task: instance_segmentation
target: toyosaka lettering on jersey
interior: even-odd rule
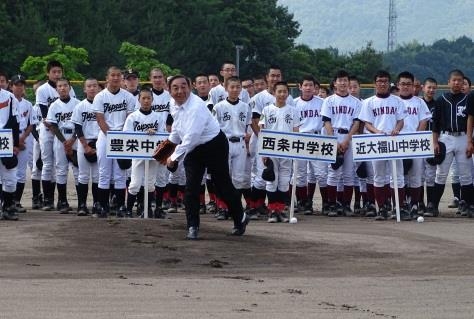
[[[169,111],[170,107],[170,103],[169,102],[166,104],[160,104],[152,105],[152,111],[158,112],[162,112]]]
[[[65,113],[56,113],[55,116],[57,122],[66,121],[70,120],[72,116],[72,112],[69,112]]]
[[[104,103],[104,113],[108,112],[111,113],[115,112],[126,111],[127,109],[127,104],[125,100],[123,100],[122,103],[116,104]]]
[[[395,115],[396,113],[396,109],[395,107],[387,106],[381,106],[383,107],[378,107],[372,110],[374,116],[385,115]]]
[[[89,121],[96,121],[96,113],[83,112],[81,113],[82,117],[82,121],[84,122]]]
[[[134,121],[133,126],[134,124],[134,131],[146,131],[150,129],[153,129],[158,130],[159,126],[158,120],[153,123],[147,123],[141,124],[140,122]]]
[[[353,108],[349,106],[341,105],[337,105],[339,106],[333,106],[331,107],[332,111],[332,114],[347,114],[353,116],[354,112],[354,108]]]

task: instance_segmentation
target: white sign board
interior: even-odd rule
[[[258,155],[263,156],[282,158],[286,158],[306,160],[317,160],[331,163],[335,162],[337,154],[337,138],[333,136],[326,136],[313,134],[289,132],[283,132],[262,129],[258,136]]]
[[[168,133],[157,133],[153,135],[150,135],[144,132],[107,131],[107,158],[138,159],[150,159],[157,145],[162,141],[167,139],[169,135]]]
[[[0,157],[12,157],[13,155],[13,146],[14,148],[13,142],[13,138],[11,129],[0,129]]]
[[[352,139],[352,148],[354,161],[381,160],[411,158],[424,158],[433,157],[434,155],[432,132],[430,131],[418,131],[420,132],[407,133],[403,133],[393,136],[381,134],[370,134],[354,135]]]

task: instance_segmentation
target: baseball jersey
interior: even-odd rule
[[[221,129],[225,134],[227,138],[234,137],[244,137],[246,133],[247,126],[251,123],[251,110],[248,104],[239,100],[234,103],[229,101],[230,100],[226,99],[214,106],[212,113],[215,117],[219,123]]]
[[[93,106],[92,101],[85,99],[76,105],[73,112],[71,120],[74,124],[82,125],[82,130],[85,139],[97,139],[100,131],[96,118],[96,114],[93,110]]]
[[[58,99],[51,104],[47,116],[46,121],[50,123],[55,123],[60,130],[71,130],[72,134],[74,131],[74,124],[71,119],[74,109],[79,102],[76,98],[71,98],[68,100],[64,100]]]
[[[458,93],[454,94],[451,92],[447,92],[435,100],[435,109],[433,113],[433,122],[432,131],[438,133],[442,131],[457,132],[466,132],[467,124],[467,112],[466,108],[467,104],[467,96],[463,93]]]
[[[418,127],[420,122],[424,120],[430,120],[432,116],[431,112],[426,104],[423,99],[416,96],[412,96],[411,98],[405,99],[401,97],[407,111],[407,115],[404,119],[404,125],[401,132],[415,132]]]
[[[293,132],[293,129],[300,126],[300,118],[299,113],[296,108],[292,106],[286,105],[282,107],[278,107],[273,104],[271,104],[263,108],[260,119],[259,125],[262,125],[266,129],[277,131],[288,132]]]
[[[146,112],[140,110],[136,110],[131,114],[127,117],[122,131],[134,131],[145,132],[150,129],[154,129],[158,132],[163,132],[163,127],[166,127],[166,119],[163,119],[160,113],[152,111]]]
[[[115,131],[123,130],[122,129],[128,114],[134,111],[136,100],[133,95],[124,89],[120,89],[115,93],[110,92],[107,87],[95,96],[93,103],[93,112],[104,114],[104,118],[110,130]]]
[[[10,115],[10,106],[11,108],[12,115],[17,117],[17,121],[19,121],[19,103],[15,96],[10,92],[4,89],[0,89],[0,128],[4,128],[8,122]]]
[[[371,123],[375,128],[389,134],[395,127],[398,120],[402,120],[406,117],[407,113],[406,109],[402,101],[398,96],[390,95],[387,97],[379,97],[375,95],[368,98],[363,101],[362,107],[359,118],[362,121]]]
[[[152,103],[151,110],[159,114],[162,119],[160,119],[160,122],[164,121],[165,125],[170,113],[170,103],[171,97],[168,91],[165,90],[159,91],[155,89],[152,89],[153,95],[153,99]],[[141,104],[137,101],[135,107],[135,111],[140,109]],[[166,132],[166,125],[160,127],[159,132]]]
[[[44,105],[48,107],[56,100],[60,97],[56,89],[56,85],[54,82],[48,81],[37,88],[36,93],[36,100],[35,105]],[[73,88],[71,85],[69,94],[71,98],[75,98],[76,96]]]
[[[321,115],[330,119],[331,121],[331,126],[335,129],[341,129],[350,130],[354,120],[358,118],[362,105],[361,101],[352,95],[342,96],[335,94],[333,94],[324,100],[321,111]]]
[[[26,129],[29,125],[33,125],[37,124],[37,117],[35,113],[33,111],[33,107],[31,102],[23,98],[20,102],[19,100],[18,108],[19,118],[19,130],[22,131]]]
[[[249,104],[252,109],[252,113],[262,114],[262,111],[265,106],[276,103],[276,100],[274,96],[267,90],[263,90],[265,91],[260,92],[252,97]],[[289,96],[288,97],[286,103],[287,105],[292,106],[294,105],[293,97]]]
[[[215,105],[221,101],[225,100],[228,96],[228,93],[222,84],[219,85],[211,89],[209,93],[210,99],[213,105]],[[239,95],[239,99],[245,103],[249,103],[250,99],[250,97],[247,91],[243,89],[242,89]]]
[[[320,132],[323,126],[321,114],[321,108],[324,100],[314,95],[310,100],[305,100],[300,97],[294,99],[295,106],[300,115],[300,123],[299,130],[300,132],[309,133]]]

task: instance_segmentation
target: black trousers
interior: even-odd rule
[[[227,139],[224,133],[221,130],[218,135],[207,143],[198,146],[184,158],[184,163],[186,178],[185,204],[186,208],[187,226],[199,227],[200,219],[199,215],[200,203],[199,197],[201,184],[206,167],[211,176],[216,188],[222,196],[222,200],[227,204],[230,214],[234,221],[234,227],[240,228],[243,215],[243,209],[239,192],[234,187],[229,172],[228,158],[229,154],[229,147]]]

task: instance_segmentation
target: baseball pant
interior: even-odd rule
[[[137,159],[132,159],[132,171],[131,180],[128,188],[128,192],[133,195],[138,194],[142,185],[144,179],[145,169],[145,160]],[[156,189],[154,187],[156,179],[156,170],[159,164],[156,160],[149,160],[149,170],[148,179],[146,184],[148,189],[144,190],[148,192],[152,192]]]
[[[391,176],[392,172],[392,166],[393,160],[381,160],[372,162],[373,169],[374,173],[374,187],[382,187],[387,184],[387,176]],[[403,160],[395,160],[396,165],[397,183],[397,189],[404,187]],[[390,177],[390,186],[394,189],[393,181]]]
[[[441,164],[437,166],[435,182],[438,184],[446,184],[448,174],[453,160],[456,160],[457,162],[459,173],[459,180],[461,185],[468,185],[472,184],[472,178],[471,171],[472,159],[466,157],[466,135],[454,136],[446,134],[442,134],[439,140],[446,145],[446,156],[444,160]]]
[[[278,191],[285,192],[289,190],[289,183],[291,178],[292,164],[292,160],[288,159],[274,158],[270,158],[273,162],[274,166],[275,180],[272,182],[266,180],[266,190],[269,192],[274,192]]]
[[[247,171],[249,165],[247,164],[249,156],[248,157],[245,142],[242,140],[239,142],[234,143],[229,141],[229,166],[232,180],[233,184],[236,189],[247,189],[251,187],[251,183],[250,176]]]
[[[21,151],[17,154],[18,162],[17,170],[16,175],[17,173],[17,179],[18,183],[23,183],[23,185],[26,181],[26,170],[29,163],[30,162],[29,157],[32,150],[33,146],[32,136],[30,135],[25,141],[25,149]]]
[[[76,167],[67,159],[63,143],[56,138],[55,138],[53,143],[54,147],[55,160],[56,174],[56,182],[59,184],[67,184],[68,174],[70,165],[72,167],[73,175],[74,175],[75,183],[77,186],[78,178],[78,168]],[[63,134],[66,139],[71,138],[72,134]]]
[[[108,190],[110,186],[111,181],[114,180],[115,189],[126,189],[126,170],[121,169],[118,165],[117,160],[113,159],[106,158],[107,142],[107,138],[105,134],[101,131],[99,134],[98,139],[96,144],[99,170],[99,188]]]
[[[77,145],[78,170],[78,182],[82,184],[89,184],[89,180],[91,179],[93,183],[98,183],[99,177],[98,166],[98,162],[92,163],[87,160],[84,155],[84,150],[83,145],[79,142]],[[92,140],[88,140],[89,143]]]

